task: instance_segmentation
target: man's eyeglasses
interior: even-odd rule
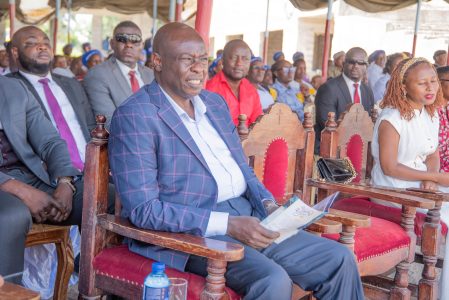
[[[368,64],[369,63],[363,60],[358,60],[348,59],[346,60],[345,61],[346,64],[354,65],[356,64],[360,66],[367,66]]]
[[[293,73],[296,71],[296,67],[282,67],[282,69],[280,70],[282,70],[284,74]]]
[[[134,44],[143,42],[142,41],[142,37],[140,35],[136,34],[119,33],[115,35],[115,39],[116,41],[121,43],[125,43],[125,44],[129,42]]]
[[[264,70],[265,71],[269,69],[269,66],[265,65],[261,66],[253,66],[252,69],[260,71]]]

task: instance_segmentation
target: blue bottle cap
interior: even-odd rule
[[[165,269],[165,264],[163,263],[158,262],[154,262],[153,264],[152,262],[152,272],[163,272]]]

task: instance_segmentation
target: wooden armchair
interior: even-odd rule
[[[406,204],[404,209],[401,225],[380,218],[370,217],[371,224],[367,227],[358,216],[335,210],[331,210],[328,216],[331,220],[341,222],[343,227],[339,234],[332,234],[325,232],[320,232],[325,237],[333,239],[347,245],[355,254],[361,276],[365,276],[382,274],[393,268],[398,269],[398,274],[391,289],[384,289],[366,285],[365,290],[366,295],[375,299],[384,299],[388,297],[396,299],[410,299],[410,292],[408,288],[407,275],[408,265],[415,252],[415,236],[413,230],[413,222],[417,207],[426,208],[433,208],[434,202],[391,191],[386,191],[372,187],[362,187],[354,185],[334,184],[311,179],[313,159],[314,135],[310,114],[306,113],[304,125],[300,123],[297,117],[288,106],[281,104],[275,104],[270,109],[267,114],[260,117],[251,127],[248,132],[243,126],[244,122],[239,125],[244,150],[257,176],[274,195],[276,199],[283,200],[284,196],[301,191],[304,201],[311,203],[313,198],[310,191],[312,186],[322,189],[329,193],[337,191],[378,198]],[[326,230],[325,226],[317,227],[308,230]]]
[[[358,174],[355,180],[361,186],[368,186],[373,162],[371,154],[371,143],[373,135],[374,122],[360,104],[353,104],[346,112],[341,115],[339,121],[335,122],[334,113],[329,113],[327,124],[321,135],[320,157],[339,158],[348,157],[352,162]],[[421,246],[422,254],[417,254],[415,261],[424,263],[424,268],[419,285],[419,299],[435,299],[438,291],[435,271],[439,242],[438,232],[439,222],[439,212],[442,202],[447,200],[447,195],[438,192],[430,193],[426,191],[410,191],[395,189],[395,191],[435,202],[435,207],[429,210],[428,215],[417,212],[413,223],[409,224],[414,226],[414,233],[417,237],[417,244]],[[381,218],[399,224],[403,222],[404,205],[401,212],[401,208],[388,207],[371,202],[369,197],[356,196],[343,199],[335,203],[334,208]],[[366,278],[366,280],[377,285],[382,285],[388,287],[391,283],[385,277],[379,278]],[[441,223],[441,231],[443,235],[447,234],[447,224]],[[410,286],[414,293],[416,296],[416,287]],[[437,265],[442,266],[441,259]],[[391,187],[384,190],[392,191]],[[326,192],[319,196],[324,197]],[[374,119],[377,114],[372,114]]]
[[[63,300],[67,299],[67,295],[69,280],[74,268],[74,256],[69,234],[70,232],[70,226],[62,226],[42,224],[33,224],[31,229],[28,234],[26,240],[26,247],[54,243],[56,248],[58,260],[54,291],[53,296],[53,300]]]
[[[92,133],[92,139],[87,147],[84,184],[82,237],[81,246],[81,263],[79,288],[80,296],[84,299],[98,299],[104,294],[113,294],[129,299],[142,299],[143,280],[151,270],[151,260],[129,251],[127,245],[120,245],[119,241],[125,237],[187,253],[204,257],[208,259],[208,276],[204,278],[194,274],[180,272],[168,267],[166,271],[169,277],[181,277],[188,280],[188,299],[240,299],[240,296],[225,286],[224,274],[226,270],[227,262],[240,260],[243,256],[243,249],[241,245],[185,234],[151,231],[137,228],[130,224],[128,220],[119,216],[120,205],[116,196],[116,215],[106,214],[109,171],[107,148],[109,134],[104,128],[105,116],[97,116],[97,127]]]

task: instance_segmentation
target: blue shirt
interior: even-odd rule
[[[304,111],[303,104],[299,102],[299,101],[296,94],[300,92],[299,89],[294,87],[291,82],[289,84],[287,88],[276,79],[275,84],[274,82],[273,87],[277,92],[277,102],[282,103],[289,105],[292,110],[297,113],[297,114],[301,121],[305,120],[304,119]]]

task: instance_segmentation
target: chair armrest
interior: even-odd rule
[[[107,230],[129,238],[141,241],[147,243],[191,254],[212,259],[224,261],[237,261],[243,258],[244,254],[244,250],[243,246],[238,244],[211,239],[180,233],[174,233],[148,230],[138,228],[133,225],[125,218],[107,214],[102,214],[97,217],[97,221],[99,226]]]
[[[341,223],[327,218],[327,216],[324,216],[324,217],[314,222],[305,228],[307,229],[307,230],[323,234],[329,234],[340,233],[342,230],[342,225]]]
[[[434,200],[429,200],[421,198],[418,196],[396,191],[392,189],[382,188],[378,188],[373,186],[358,184],[343,184],[339,183],[325,182],[320,180],[312,179],[308,179],[307,182],[308,185],[322,189],[335,191],[374,198],[375,198],[403,205],[417,208],[430,209],[434,208],[435,204]]]
[[[359,227],[368,227],[371,225],[371,221],[370,217],[365,215],[333,209],[331,208],[326,216],[328,218],[335,221],[342,223],[343,225]]]

